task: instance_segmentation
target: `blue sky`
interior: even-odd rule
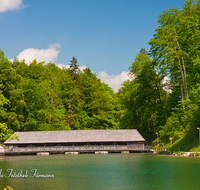
[[[157,26],[156,22],[159,14],[163,11],[171,7],[182,7],[186,0],[106,0],[15,0],[0,0],[0,24],[1,28],[0,32],[1,38],[0,45],[0,49],[3,50],[7,58],[11,59],[14,57],[21,59],[25,58],[28,64],[34,57],[39,61],[54,62],[58,65],[68,65],[72,57],[76,57],[81,68],[89,67],[104,82],[108,84],[117,91],[121,82],[127,79],[127,75],[128,69],[137,53],[142,47],[149,50],[148,42],[152,37]]]

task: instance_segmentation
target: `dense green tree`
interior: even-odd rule
[[[70,92],[76,92],[69,100],[74,100],[69,102],[70,108],[70,115],[73,116],[72,125],[76,130],[78,125],[80,129],[101,129],[116,128],[118,124],[118,115],[117,117],[119,111],[117,105],[117,97],[113,90],[98,79],[95,74],[94,75],[88,67],[84,71],[79,73],[79,79],[75,81],[74,89]],[[72,104],[73,101],[76,104]],[[72,99],[72,97],[75,98],[76,99]],[[77,82],[75,82],[78,81],[78,85]]]
[[[183,28],[182,24],[183,22],[182,16],[182,11],[176,8],[171,8],[168,10],[163,12],[163,14],[159,15],[159,21],[158,19],[159,26],[156,30],[156,34],[154,34],[154,38],[151,39],[149,43],[151,46],[151,52],[153,56],[156,61],[155,63],[159,64],[159,68],[164,75],[168,75],[175,80],[175,85],[181,85],[181,94],[182,100],[187,100],[189,97],[188,93],[187,80],[186,64],[187,58],[187,53],[184,48],[184,39],[182,38]],[[189,104],[188,107],[189,109]]]
[[[21,84],[21,80],[22,80],[21,76],[16,73],[15,69],[12,68],[12,64],[11,63],[8,59],[4,58],[0,60],[0,90],[2,94],[2,95],[9,101],[2,106],[6,110],[6,114],[0,116],[0,121],[7,124],[8,127],[14,130],[19,130],[20,128],[20,124],[23,120],[23,109],[25,105],[24,101],[23,92]]]
[[[77,64],[77,60],[74,55],[72,58],[72,60],[70,60],[70,62],[69,67],[70,65],[69,70],[71,75],[73,79],[74,80],[78,80],[79,74],[80,76],[80,72],[79,65]]]
[[[160,77],[156,72],[154,68],[154,63],[149,58],[147,52],[142,49],[140,54],[139,52],[133,62],[131,67],[129,68],[130,72],[134,76],[132,81],[125,82],[119,92],[122,103],[125,107],[125,112],[122,118],[122,125],[124,122],[124,120],[127,121],[128,127],[134,128],[136,127],[143,135],[148,142],[152,142],[155,137],[155,133],[159,130],[160,125],[165,122],[166,118],[165,113],[165,103],[167,95],[167,92],[164,91],[162,87],[162,81],[163,77]]]
[[[200,27],[199,23],[200,19],[200,1],[193,2],[192,0],[187,0],[182,9],[175,8],[171,8],[165,11],[159,16],[158,23],[159,25],[154,36],[149,43],[151,46],[151,55],[157,67],[159,72],[170,77],[171,94],[169,96],[167,103],[167,114],[168,118],[166,124],[161,126],[161,138],[166,140],[170,137],[172,137],[176,140],[183,137],[186,133],[194,127],[198,120],[197,118],[199,114],[199,108],[198,101],[199,93],[198,89],[200,76],[199,63],[200,63],[199,58]],[[187,110],[184,108],[187,107]]]
[[[0,117],[3,118],[4,118],[6,114],[6,109],[2,106],[5,104],[9,103],[8,99],[6,99],[3,95],[1,91],[0,92]],[[5,123],[1,123],[2,121],[0,123],[0,140],[1,142],[5,140],[7,136],[7,134],[9,134],[7,127]]]
[[[60,88],[58,82],[56,78],[52,78],[52,80],[46,80],[42,82],[38,85],[41,90],[41,93],[44,101],[42,102],[42,106],[40,110],[38,110],[38,115],[39,119],[38,119],[40,123],[44,123],[44,125],[40,124],[39,130],[56,130],[63,129],[61,130],[68,129],[68,127],[66,119],[66,114],[65,116],[66,111],[62,102],[60,91]]]

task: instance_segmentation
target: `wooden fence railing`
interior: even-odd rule
[[[12,147],[6,147],[5,152],[6,153],[29,153],[46,152],[85,152],[104,151],[108,151],[112,152],[123,151],[146,151],[150,148],[142,145],[114,145],[116,146],[108,145],[92,145],[90,146],[48,146],[44,147],[44,146],[39,147],[34,146],[22,147],[16,147],[10,148]]]

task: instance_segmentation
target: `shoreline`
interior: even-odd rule
[[[172,156],[176,156],[191,157],[200,157],[200,152],[187,152],[183,151],[170,153],[171,152],[159,151],[153,151],[153,154],[168,155]]]

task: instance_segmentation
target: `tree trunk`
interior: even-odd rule
[[[185,98],[187,100],[189,99],[187,86],[186,71],[185,66],[184,59],[185,58],[181,57],[182,61],[182,65],[181,62],[181,61],[179,57],[178,56],[179,66],[180,67],[178,67],[181,72],[182,79],[183,83]],[[181,50],[178,40],[177,41],[177,45],[179,50],[181,51]],[[190,105],[188,104],[187,103],[188,110],[190,109]]]

